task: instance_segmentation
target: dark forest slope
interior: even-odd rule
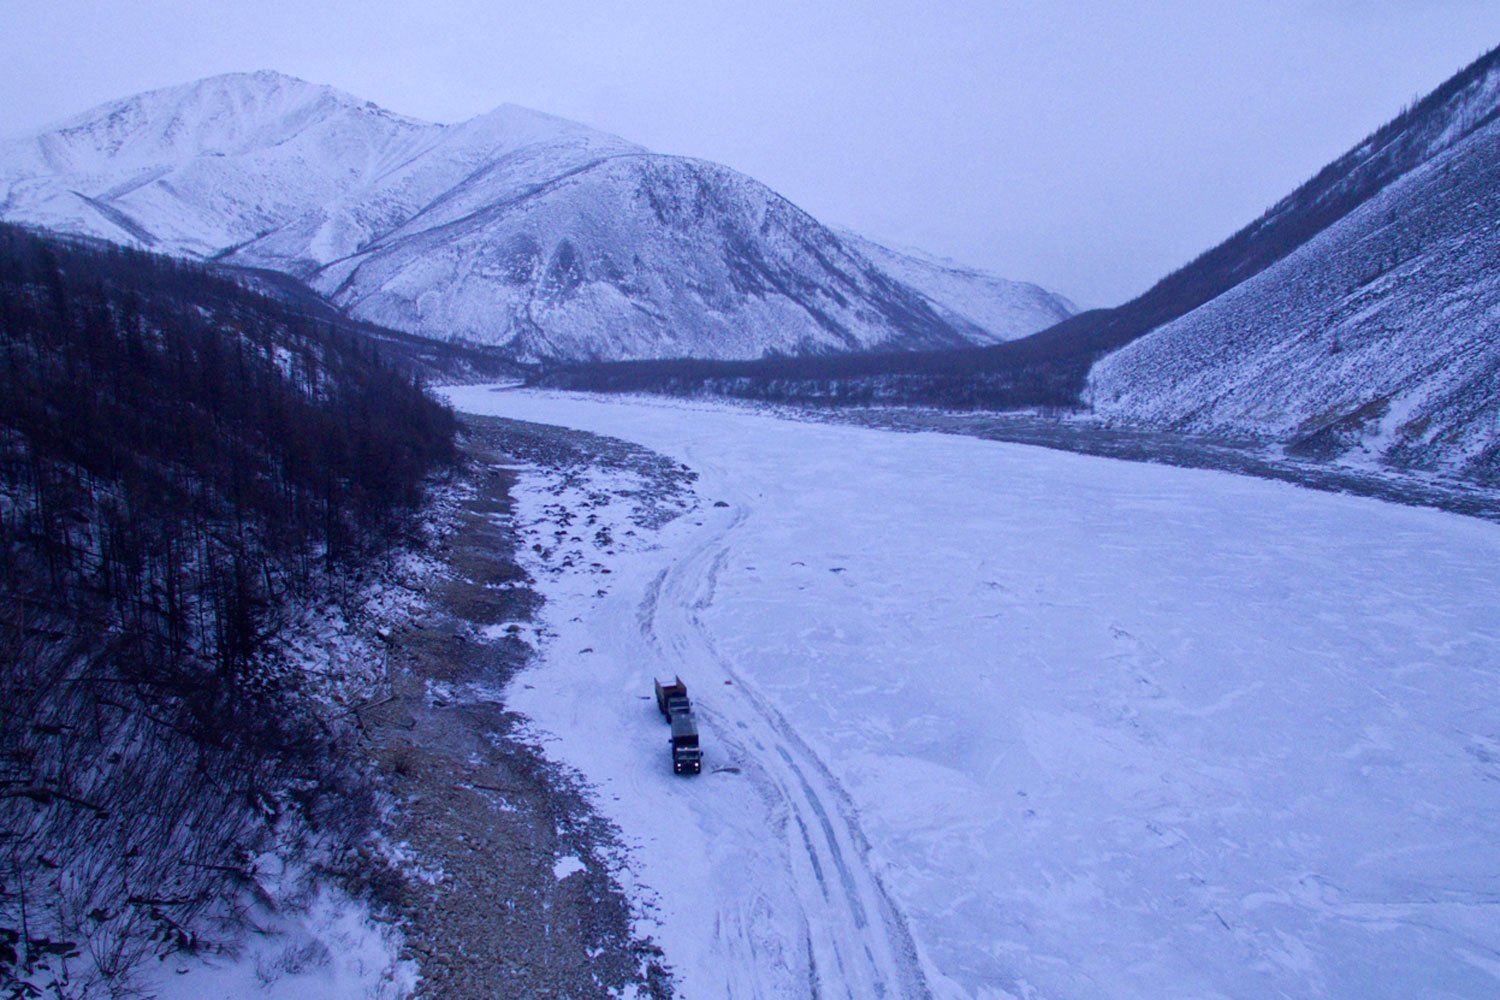
[[[191,265],[130,251],[83,247],[0,226],[0,828],[0,991],[60,975],[69,954],[104,976],[121,975],[147,955],[193,945],[208,915],[223,916],[272,828],[345,829],[360,825],[361,783],[331,750],[343,731],[294,670],[267,652],[285,608],[336,599],[370,559],[407,533],[428,473],[453,458],[454,419],[403,369],[381,359],[376,344]]]

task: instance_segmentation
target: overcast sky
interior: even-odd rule
[[[27,131],[111,98],[228,71],[270,68],[338,87],[415,118],[455,122],[509,101],[578,120],[659,150],[717,160],[759,178],[821,219],[1056,288],[1087,306],[1121,302],[1235,230],[1385,120],[1500,40],[1500,3],[1495,0],[1161,0],[1050,2],[835,2],[766,0],[662,2],[457,0],[329,2],[314,0],[0,0],[0,135]]]

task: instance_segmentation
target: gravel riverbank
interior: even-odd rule
[[[616,830],[590,807],[586,789],[574,774],[549,761],[505,702],[505,687],[530,660],[541,599],[515,557],[519,541],[511,516],[510,490],[523,468],[561,482],[599,463],[629,465],[667,493],[686,488],[688,473],[643,449],[597,436],[504,420],[466,420],[466,449],[472,471],[451,532],[440,545],[441,574],[429,584],[422,614],[390,636],[390,696],[362,710],[361,719],[394,801],[389,831],[395,862],[376,888],[405,926],[408,950],[422,970],[418,996],[446,998],[637,996],[662,1000],[673,995],[671,974],[659,947],[636,933],[632,903],[620,885],[621,851]]]

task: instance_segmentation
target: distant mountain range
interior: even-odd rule
[[[454,126],[408,120],[334,90],[269,73],[220,77],[111,103],[51,130],[0,146],[0,218],[295,276],[353,317],[416,333],[498,346],[517,359],[549,362],[549,384],[598,389],[731,393],[761,398],[1002,408],[1039,405],[1090,409],[1110,424],[1257,438],[1303,456],[1424,469],[1500,483],[1500,147],[1500,49],[1478,59],[1232,236],[1121,307],[1080,313],[1055,293],[828,229],[762,185],[720,165],[660,155],[577,124],[511,106]]]
[[[957,326],[983,330],[986,336],[973,338],[976,347],[1016,340],[1020,331],[1033,332],[1047,328],[1077,312],[1076,306],[1066,298],[1031,283],[1011,280],[909,247],[895,248],[884,246],[849,230],[839,229],[834,232],[848,246],[887,273],[929,298],[943,315]]]
[[[917,259],[825,227],[762,184],[718,164],[658,154],[582,125],[510,105],[457,125],[436,125],[400,116],[338,91],[270,72],[221,76],[111,102],[33,136],[0,144],[0,218],[233,265],[273,269],[299,278],[355,318],[430,337],[501,346],[518,359],[739,358],[852,351],[951,348],[1009,340],[1051,325],[1074,311],[1066,300],[1033,286]]]
[[[1122,306],[1076,314],[1037,334],[988,347],[880,356],[853,355],[743,363],[685,362],[563,368],[543,376],[550,384],[580,388],[724,393],[788,401],[883,403],[1002,409],[1038,406],[1089,409],[1113,425],[1254,437],[1302,456],[1442,472],[1500,484],[1500,182],[1500,52],[1498,48],[1479,59],[1324,169],[1245,228]]]

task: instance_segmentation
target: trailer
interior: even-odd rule
[[[654,682],[658,708],[665,719],[671,721],[674,714],[680,711],[690,711],[691,707],[688,697],[686,686],[679,676],[674,678],[674,683],[664,685],[658,679]]]
[[[695,720],[690,710],[676,711],[670,718],[671,728],[670,741],[674,774],[699,774],[701,770],[702,752],[699,745],[699,738]]]

